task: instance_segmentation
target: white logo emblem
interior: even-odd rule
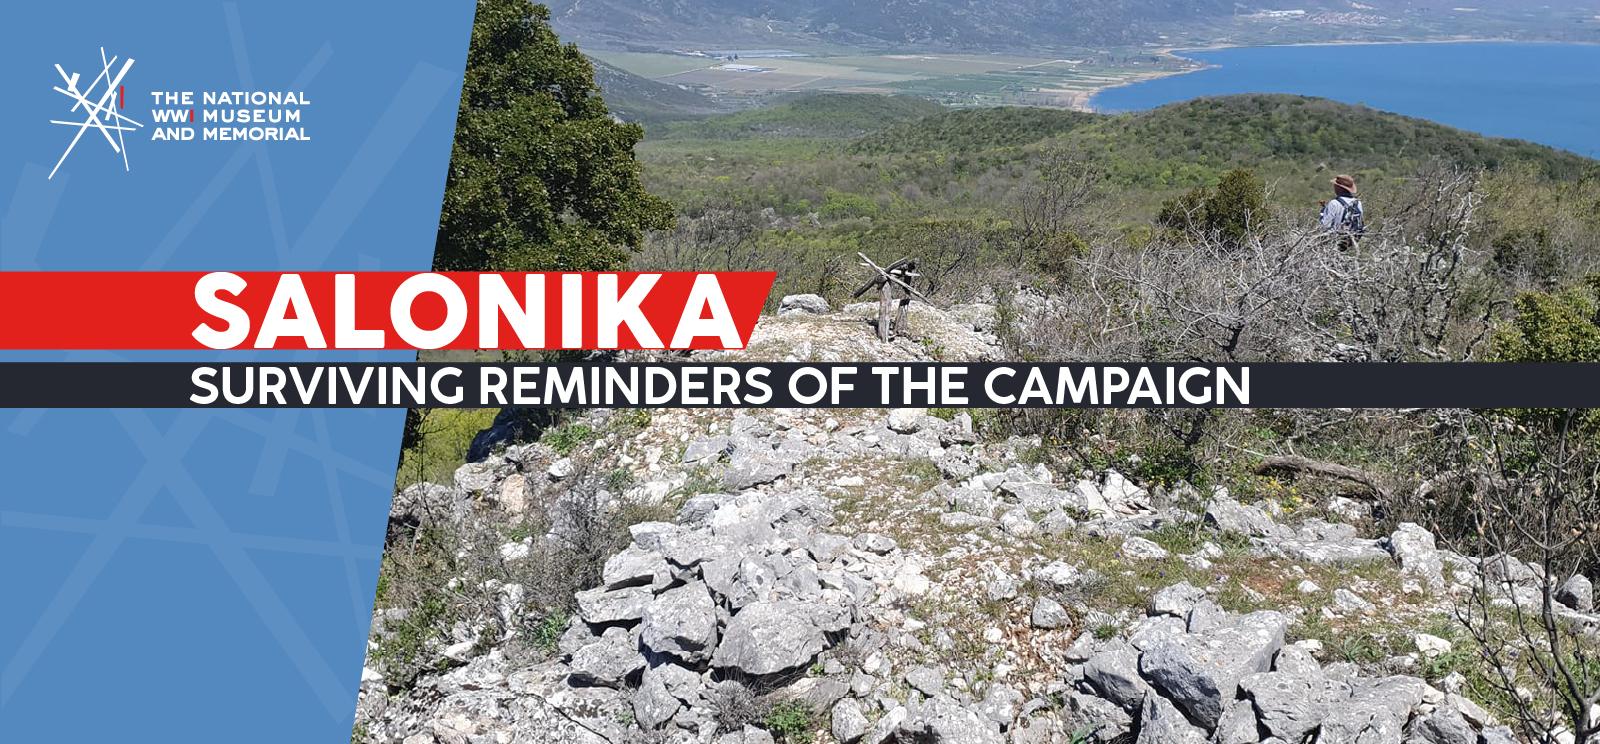
[[[57,86],[52,89],[73,100],[70,112],[75,113],[82,108],[84,118],[80,121],[51,120],[49,123],[78,128],[76,132],[49,175],[51,179],[90,127],[97,129],[114,152],[121,155],[126,172],[128,163],[123,133],[143,126],[118,112],[126,102],[122,82],[135,63],[131,58],[122,61],[114,75],[112,70],[119,60],[115,55],[107,59],[103,46],[101,50],[102,70],[84,91],[77,88],[81,76],[77,73],[68,74],[59,64],[54,65],[66,87]],[[91,101],[102,81],[106,82],[105,88]]]

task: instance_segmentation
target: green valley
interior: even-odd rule
[[[831,267],[849,265],[856,250],[887,256],[904,252],[985,265],[984,258],[1030,254],[1028,261],[1052,264],[1063,258],[1018,249],[1028,239],[1029,204],[1056,185],[1084,190],[1073,203],[1071,244],[1086,240],[1146,241],[1154,237],[1153,221],[1165,203],[1238,167],[1263,178],[1274,215],[1289,222],[1311,223],[1335,172],[1355,175],[1377,223],[1400,208],[1421,173],[1442,167],[1488,172],[1484,207],[1492,221],[1479,234],[1486,252],[1513,224],[1529,220],[1527,202],[1536,201],[1545,217],[1560,213],[1572,254],[1596,255],[1593,208],[1600,198],[1600,171],[1593,161],[1532,143],[1488,138],[1417,119],[1322,100],[1278,95],[1255,95],[1199,100],[1138,114],[1104,115],[1040,108],[943,109],[909,97],[813,93],[747,112],[651,125],[638,150],[647,187],[678,207],[678,229],[653,236],[633,265],[651,268],[778,268],[781,276],[773,297],[802,290],[836,298],[842,287]]]

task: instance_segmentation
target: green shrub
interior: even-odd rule
[[[533,635],[533,641],[536,647],[548,655],[552,655],[557,651],[559,640],[566,630],[568,623],[568,616],[563,613],[550,613],[540,620],[535,627]]]
[[[442,630],[453,624],[458,614],[442,588],[454,572],[454,563],[441,545],[425,540],[412,547],[412,554],[390,557],[395,550],[386,551],[383,572],[394,581],[397,574],[403,574],[408,596],[396,605],[409,609],[404,616],[386,622],[384,635],[375,637],[377,642],[368,653],[371,661],[385,676],[391,686],[406,686],[420,674],[433,669],[436,656],[434,644],[442,637]]]
[[[1532,292],[1521,295],[1515,300],[1513,317],[1497,329],[1493,337],[1492,356],[1493,361],[1537,363],[1560,362],[1600,362],[1600,275],[1594,275],[1574,286],[1552,292]],[[1564,411],[1548,409],[1521,409],[1504,413],[1523,425],[1540,427],[1547,431],[1559,427],[1568,414]],[[1577,432],[1590,436],[1600,436],[1600,411],[1588,410],[1576,414],[1572,422]]]
[[[943,482],[944,477],[937,464],[926,458],[905,461],[903,473],[909,479],[924,489],[932,488]]]
[[[1209,187],[1201,186],[1192,189],[1163,203],[1155,219],[1159,225],[1178,232],[1197,232],[1203,229],[1205,204],[1212,192]]]
[[[620,467],[614,469],[608,473],[605,483],[607,490],[616,493],[622,493],[635,484],[636,478],[632,471],[626,468]]]
[[[1513,318],[1498,329],[1494,337],[1494,361],[1515,362],[1600,362],[1600,276],[1594,276],[1576,286],[1553,292],[1532,292],[1523,294],[1515,300]]]
[[[1034,263],[1041,272],[1054,277],[1067,277],[1077,265],[1076,261],[1090,254],[1091,246],[1084,238],[1074,232],[1064,231],[1051,234],[1034,257]]]
[[[1133,466],[1131,476],[1140,482],[1172,487],[1183,481],[1202,488],[1209,486],[1210,477],[1203,464],[1197,461],[1195,448],[1185,446],[1179,442],[1164,438],[1152,440],[1141,452],[1137,464]]]
[[[799,743],[809,740],[816,725],[816,714],[804,703],[797,700],[776,705],[768,713],[764,721],[765,727],[777,742]]]
[[[861,217],[872,217],[878,214],[878,205],[869,197],[837,190],[830,189],[827,193],[822,207],[819,211],[819,215],[826,220],[838,220]]]
[[[1216,232],[1230,244],[1237,245],[1262,227],[1267,214],[1266,201],[1266,190],[1264,181],[1252,171],[1245,169],[1235,169],[1224,175],[1205,205],[1205,213],[1208,227]]]
[[[626,435],[636,434],[647,428],[653,420],[653,414],[649,409],[636,408],[619,411],[613,415],[610,421],[615,430]]]
[[[578,446],[592,441],[597,438],[597,432],[587,424],[579,423],[569,423],[548,430],[540,440],[550,446],[560,454],[564,456],[571,454]]]
[[[408,414],[408,440],[402,452],[396,476],[396,487],[401,488],[421,482],[449,483],[455,470],[465,462],[468,451],[475,437],[493,424],[497,413],[497,409],[470,409],[436,408],[418,410]]]
[[[407,612],[374,625],[370,660],[392,688],[408,688],[421,673],[437,670],[441,664],[439,650],[453,641],[454,631],[462,622],[481,627],[478,644],[498,644],[505,653],[520,660],[541,660],[553,653],[575,607],[574,593],[600,584],[605,561],[631,543],[630,525],[670,519],[677,507],[671,500],[653,503],[620,499],[612,509],[604,490],[613,473],[580,454],[563,486],[562,499],[526,513],[517,524],[472,520],[420,527],[412,534],[390,540],[385,547],[376,600],[377,608],[404,608]],[[547,533],[559,523],[564,540],[532,540],[528,559],[507,562],[498,554],[497,545]],[[511,583],[524,587],[518,610],[507,619],[500,612],[506,597],[498,589]]]
[[[1542,225],[1528,229],[1513,229],[1494,237],[1491,242],[1492,266],[1502,276],[1513,280],[1519,276],[1525,276],[1542,286],[1548,286],[1561,276],[1563,268],[1563,258],[1548,228]]]
[[[1217,238],[1230,247],[1237,247],[1262,230],[1268,217],[1265,181],[1251,170],[1240,168],[1225,173],[1215,187],[1198,187],[1164,204],[1157,216],[1158,223],[1177,232]]]

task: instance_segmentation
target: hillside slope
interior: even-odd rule
[[[588,58],[609,110],[623,120],[644,122],[681,119],[729,112],[733,107],[728,103],[693,89],[651,80],[634,74],[594,58]]]
[[[1440,160],[1474,168],[1495,168],[1515,162],[1532,162],[1552,176],[1572,177],[1594,163],[1582,157],[1526,141],[1489,137],[1420,119],[1322,99],[1285,95],[1256,94],[1202,99],[1169,105],[1152,111],[1103,119],[1094,126],[1078,129],[1069,137],[1075,145],[1109,153],[1114,160],[1130,163],[1185,163],[1216,169],[1276,161],[1328,165],[1343,170],[1402,172],[1421,161]]]
[[[1531,143],[1493,138],[1357,106],[1291,96],[1265,95],[1199,100],[1142,113],[1111,116],[1052,110],[1006,108],[947,110],[919,102],[866,95],[795,98],[780,106],[651,129],[639,150],[647,186],[678,207],[682,231],[652,240],[635,264],[651,269],[756,268],[779,271],[777,293],[815,292],[831,297],[848,290],[830,267],[860,251],[940,257],[937,266],[973,261],[982,266],[1014,265],[1018,214],[1044,183],[1081,163],[1094,180],[1091,209],[1078,211],[1079,229],[1144,232],[1166,201],[1196,187],[1211,186],[1229,169],[1250,168],[1268,184],[1270,205],[1286,214],[1314,217],[1335,172],[1356,175],[1376,226],[1402,208],[1419,175],[1442,165],[1505,173],[1513,182],[1487,206],[1498,217],[1481,238],[1517,246],[1532,219],[1572,225],[1546,234],[1570,251],[1585,252],[1581,223],[1562,215],[1583,213],[1600,167],[1595,161]],[[1506,198],[1521,193],[1524,205]]]
[[[1159,160],[1182,159],[1215,167],[1244,165],[1265,160],[1343,161],[1365,168],[1428,157],[1470,166],[1492,168],[1513,162],[1534,162],[1555,175],[1574,176],[1594,162],[1586,158],[1531,142],[1486,136],[1421,119],[1331,100],[1283,94],[1250,94],[1194,99],[1143,112],[1113,115],[1027,107],[949,109],[914,97],[865,94],[818,93],[790,97],[764,107],[702,119],[658,132],[652,138],[715,140],[797,136],[835,140],[859,156],[920,152],[972,152],[1040,143],[1076,144],[1123,159]]]
[[[587,45],[668,49],[678,47],[721,49],[823,44],[912,49],[1003,49],[1159,43],[1167,36],[1206,40],[1208,34],[1225,37],[1230,23],[1272,8],[1223,0],[896,0],[869,3],[845,0],[553,0],[550,4],[556,28],[564,35]],[[1568,18],[1580,22],[1595,6],[1590,0],[1558,0],[1533,8],[1516,0],[1483,0],[1468,11],[1438,0],[1306,0],[1292,4],[1295,10],[1321,16],[1256,16],[1263,30],[1285,22],[1336,27],[1352,32],[1468,33],[1476,25],[1502,34],[1508,17],[1531,29],[1552,27]]]
[[[1322,99],[1264,94],[1200,99],[1133,114],[1111,115],[1012,107],[951,110],[911,98],[840,94],[815,94],[789,99],[778,105],[684,123],[652,131],[641,150],[652,185],[683,207],[696,199],[683,193],[756,182],[790,190],[815,187],[815,194],[802,195],[814,205],[827,189],[852,191],[856,179],[837,167],[847,161],[861,166],[863,187],[916,183],[927,200],[936,192],[994,170],[1008,173],[1037,160],[1043,150],[1068,150],[1097,163],[1114,181],[1151,196],[1163,190],[1205,184],[1232,167],[1254,168],[1266,175],[1298,176],[1323,187],[1316,174],[1328,169],[1379,179],[1408,176],[1433,161],[1486,170],[1524,162],[1551,179],[1572,179],[1595,169],[1595,161],[1534,143],[1489,137],[1410,117]],[[726,140],[774,141],[798,137],[812,141],[811,149],[769,156],[747,149],[728,149]],[[773,197],[773,207],[800,201]]]
[[[942,112],[942,106],[917,97],[830,93],[817,93],[783,98],[766,106],[661,129],[655,136],[676,139],[699,139],[716,140],[802,137],[847,140],[899,123],[915,121]]]
[[[1063,135],[1100,120],[1093,114],[1069,110],[1020,107],[951,110],[911,121],[893,124],[865,136],[852,145],[852,152],[869,153],[940,151],[966,152],[1029,144],[1050,137]]]

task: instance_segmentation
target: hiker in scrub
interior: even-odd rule
[[[1320,217],[1322,227],[1341,236],[1341,245],[1348,247],[1365,233],[1365,228],[1363,207],[1358,195],[1358,188],[1352,176],[1341,175],[1332,180],[1335,192],[1334,200],[1323,202]]]

